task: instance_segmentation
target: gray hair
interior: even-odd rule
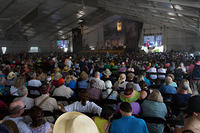
[[[19,112],[22,108],[20,105],[16,105],[16,106],[11,108],[10,106],[9,111],[11,114],[18,114]]]
[[[100,73],[99,72],[95,72],[95,77],[101,76],[100,75]]]
[[[28,94],[28,89],[24,86],[20,86],[22,87],[18,88],[18,92],[19,96],[23,97],[24,96],[27,94]]]
[[[30,76],[32,79],[37,77],[36,73],[34,72],[33,73],[32,72]]]

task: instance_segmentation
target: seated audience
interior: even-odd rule
[[[28,95],[28,91],[26,87],[25,86],[21,86],[18,90],[18,96],[20,97],[15,98],[14,101],[21,100],[19,101],[23,101],[26,107],[25,109],[27,110],[34,106],[34,100],[31,98],[27,97]]]
[[[120,112],[122,116],[123,117],[117,120],[114,120],[111,125],[110,132],[111,133],[149,133],[147,127],[147,126],[144,120],[137,118],[133,116],[132,115],[132,109],[130,104],[126,102],[122,102],[120,106]]]
[[[53,124],[49,123],[50,122],[45,121],[43,115],[44,115],[42,109],[37,106],[35,106],[31,108],[29,112],[29,115],[32,121],[30,125],[29,124],[30,129],[32,132],[33,133],[53,133]]]
[[[172,78],[172,83],[171,81],[170,85],[176,88],[178,87],[176,83],[177,82],[174,82],[175,77],[174,76],[173,74],[168,74],[167,76]],[[164,84],[166,84],[165,82]]]
[[[184,121],[183,133],[199,133],[200,131],[200,105],[199,107],[200,103],[200,96],[198,95],[191,97],[188,102],[188,106],[186,112],[187,112],[187,116]]]
[[[189,99],[192,95],[191,89],[190,88],[189,81],[185,79],[184,78],[181,82],[180,87],[178,89],[177,94],[173,97],[172,102],[173,104],[172,105],[173,113],[176,115],[178,115],[181,109],[182,108],[186,107],[187,103]]]
[[[110,99],[117,100],[118,92],[113,89],[112,86],[112,82],[109,80],[108,79],[105,83],[106,91],[102,92],[102,98],[105,99]]]
[[[94,80],[96,81],[96,88],[98,88],[102,90],[103,90],[107,89],[105,88],[105,84],[103,80],[100,79],[100,72],[95,72],[95,76]]]
[[[165,120],[165,117],[167,113],[167,109],[165,103],[163,103],[163,98],[160,92],[158,91],[160,90],[153,90],[153,91],[145,101],[144,99],[144,101],[141,105],[141,107],[143,111],[142,116],[145,117],[151,117],[160,118],[164,120]],[[164,130],[165,125],[164,124],[148,123],[147,122],[147,126],[148,128],[150,133],[162,133]]]
[[[116,90],[121,90],[119,89],[125,90],[126,89],[126,85],[128,82],[126,80],[126,75],[124,74],[120,74],[119,79],[118,77],[118,81],[115,82],[114,86]]]
[[[162,85],[160,89],[160,92],[163,94],[176,94],[176,92],[177,92],[175,87],[171,86],[170,84],[173,82],[171,77],[167,76],[165,80],[166,85]]]
[[[135,74],[133,73],[128,73],[127,76],[127,82],[134,82],[134,80]]]
[[[48,85],[49,84],[43,84],[40,88],[40,90],[42,94],[42,95],[36,98],[35,99],[34,101],[36,106],[40,107],[42,110],[49,111],[54,112],[52,111],[60,109],[58,107],[58,105],[56,99],[49,96],[49,89],[50,89]]]
[[[131,103],[137,101],[140,96],[140,92],[136,91],[135,89],[130,86],[130,89],[129,86],[127,86],[127,87],[124,92],[124,93],[120,95],[120,99],[121,101]]]
[[[40,87],[42,85],[41,81],[36,79],[37,77],[37,76],[35,72],[31,74],[31,79],[32,80],[28,81],[28,86],[35,87]]]
[[[6,86],[10,86],[14,85],[14,81],[16,77],[16,74],[14,72],[10,72],[7,77],[6,84]]]
[[[73,94],[74,93],[70,88],[65,86],[64,83],[65,82],[63,78],[60,78],[58,81],[58,87],[53,90],[53,92],[52,96],[62,96],[68,98],[70,98]]]
[[[90,82],[89,89],[88,88],[89,99],[100,100],[101,96],[102,96],[102,90],[98,88],[97,89],[96,80],[92,79]]]
[[[138,84],[140,85],[142,90],[140,92],[140,98],[139,99],[141,102],[147,98],[153,91],[154,90],[149,89],[145,81],[142,81]]]
[[[141,113],[141,108],[139,103],[137,102],[134,102],[130,103],[130,104],[132,108],[132,114],[135,115],[139,115],[140,111]],[[117,106],[116,112],[119,113],[120,113],[120,107],[121,103],[118,103]]]
[[[17,77],[14,81],[13,87],[12,85],[10,89],[10,94],[12,95],[19,96],[18,92],[18,88],[19,88],[25,85],[25,78],[23,77]]]
[[[112,78],[110,77],[112,73],[110,70],[111,69],[105,69],[107,70],[103,71],[103,77],[100,78],[105,82],[108,80],[112,81]]]
[[[26,123],[24,123],[23,118],[21,115],[25,112],[24,111],[25,106],[23,102],[24,101],[16,101],[12,102],[9,106],[9,112],[11,113],[10,115],[5,117],[3,120],[3,122],[7,120],[11,120],[15,122],[18,128],[19,132],[20,133],[32,133],[32,132]]]
[[[109,133],[109,129],[111,124],[111,121],[110,123],[112,116],[113,118],[114,111],[112,107],[106,106],[102,108],[102,111],[100,117],[99,116],[95,116],[93,119],[95,123],[98,128],[100,133]]]
[[[76,82],[72,77],[72,75],[67,75],[65,78],[65,86],[70,88],[74,90],[75,90],[76,86]]]
[[[78,86],[78,88],[83,89],[88,89],[89,84],[87,80],[88,80],[88,74],[87,73],[83,71],[82,73],[81,71],[80,78],[77,82]]]
[[[79,112],[88,113],[98,114],[100,116],[102,109],[102,108],[97,105],[93,102],[88,101],[89,98],[87,90],[81,90],[80,93],[80,101],[77,101],[71,104],[64,107],[64,109],[61,109],[65,112],[71,112],[75,111]]]

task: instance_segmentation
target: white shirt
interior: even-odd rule
[[[76,101],[78,102],[74,102],[74,103],[64,107],[66,112],[70,112],[74,111],[86,113],[94,113],[94,114],[96,113],[100,116],[102,110],[103,109],[94,103],[95,102],[86,101],[86,105],[84,106],[82,105],[80,101]]]
[[[147,72],[153,73],[157,73],[157,71],[155,67],[151,67]],[[150,74],[150,78],[153,79],[157,79],[157,74]]]
[[[32,133],[32,132],[28,126],[26,126],[28,125],[23,122],[23,117],[11,118],[10,116],[6,116],[3,120],[3,121],[7,120],[11,120],[15,122],[19,130],[19,133]]]
[[[40,80],[33,79],[29,81],[28,82],[28,86],[36,87],[40,87],[42,84]]]
[[[134,89],[137,91],[141,91],[141,86],[140,88],[139,84],[134,83]]]
[[[106,90],[105,86],[105,82],[102,80],[98,78],[94,78],[96,82],[96,88],[103,90]]]
[[[18,92],[18,88],[17,88],[13,86],[11,86],[10,90],[10,94],[15,96],[19,96]]]
[[[65,59],[65,63],[64,64],[70,68],[71,68],[72,64],[73,64],[71,60],[69,59]]]
[[[161,73],[166,74],[166,72],[167,70],[163,68],[159,68],[158,71],[158,73]],[[158,77],[160,79],[165,79],[165,75],[162,75],[158,74]]]

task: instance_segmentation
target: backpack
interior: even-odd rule
[[[192,79],[196,80],[200,80],[200,65],[195,64],[195,66],[192,72]]]

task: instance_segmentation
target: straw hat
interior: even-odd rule
[[[99,133],[97,126],[95,124],[92,119],[85,115],[81,113],[77,112],[67,112],[62,115],[57,119],[55,124],[54,127],[53,132],[56,133],[87,133]]]
[[[109,76],[113,73],[108,69],[106,69],[103,73],[104,75]]]
[[[16,77],[16,74],[14,72],[10,72],[7,77],[7,79],[12,79]]]
[[[63,70],[63,72],[67,72],[71,70],[70,69],[68,66],[65,66]]]
[[[57,72],[54,77],[54,80],[58,81],[61,77],[62,79],[62,74],[58,72]]]

